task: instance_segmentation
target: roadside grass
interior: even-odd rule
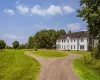
[[[68,54],[63,51],[51,50],[40,50],[36,51],[33,51],[34,54],[45,57],[61,57],[68,56],[66,55]]]
[[[36,80],[36,76],[37,76],[40,70],[40,64],[34,59],[25,55],[24,52],[28,50],[18,50],[8,49],[10,50],[5,50],[2,52],[0,52],[0,80]]]
[[[91,63],[87,64],[84,63],[84,58],[82,57],[73,61],[73,66],[76,73],[80,76],[82,80],[100,80],[100,68],[96,69],[94,68],[97,67],[98,67],[98,64],[100,67],[100,60],[95,60],[95,63]],[[81,51],[67,51],[67,53],[79,54],[84,56],[88,56],[90,53],[91,52]],[[96,63],[97,65],[97,66],[95,65]]]
[[[98,70],[94,69],[94,64],[84,64],[82,58],[79,59],[77,59],[73,61],[74,70],[75,70],[78,75],[83,79],[81,80],[100,80],[100,69],[96,69]],[[100,66],[100,60],[95,63],[99,63]]]

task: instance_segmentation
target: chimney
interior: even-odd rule
[[[67,32],[69,33],[67,34],[71,34],[71,30]]]

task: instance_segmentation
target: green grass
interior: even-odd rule
[[[34,59],[25,55],[24,52],[27,50],[13,50],[9,49],[11,50],[6,50],[2,52],[0,52],[0,80],[36,80],[36,76],[37,76],[40,70],[40,64]]]
[[[96,70],[94,69],[94,65],[92,64],[84,64],[82,58],[81,59],[77,59],[73,61],[73,65],[75,70],[77,73],[82,79],[83,80],[100,80],[100,70]],[[99,59],[99,63],[100,65],[100,61]]]
[[[61,57],[68,56],[66,55],[68,54],[63,51],[50,50],[40,50],[36,51],[33,51],[33,53],[39,55],[39,56],[50,57]]]
[[[80,58],[73,61],[73,66],[76,73],[80,76],[82,80],[100,80],[100,69],[98,70],[94,69],[94,67],[95,65],[91,63],[89,64],[84,64],[83,59],[84,58]],[[66,53],[70,52],[68,53],[79,54],[80,54],[84,56],[86,56],[91,52],[77,51],[69,51]],[[97,62],[100,66],[100,60],[96,60],[96,64]]]
[[[77,54],[86,55],[90,53],[91,52],[83,51],[67,51],[67,53]]]

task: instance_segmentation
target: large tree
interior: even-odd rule
[[[2,53],[2,48],[3,50],[6,46],[6,44],[4,40],[0,40],[0,48]]]
[[[49,29],[51,30],[43,30],[39,31],[32,37],[33,36],[29,37],[28,43],[29,47],[30,48],[34,48],[32,47],[37,48],[41,48],[52,49],[53,47],[53,50],[56,46],[56,39],[60,37],[61,35],[65,34],[65,30],[62,29],[57,31],[53,29]]]
[[[78,14],[79,12],[78,17],[82,17],[84,21],[88,22],[87,23],[87,27],[89,31],[91,37],[92,34],[93,38],[97,38],[95,37],[97,36],[100,29],[100,0],[81,0],[80,3],[80,4],[82,7],[82,9],[78,10]]]
[[[17,41],[15,41],[11,44],[13,44],[13,48],[16,49],[19,47],[19,42]]]

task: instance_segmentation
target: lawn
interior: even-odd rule
[[[36,76],[37,76],[40,70],[40,64],[34,59],[25,55],[24,56],[24,52],[27,50],[5,50],[2,52],[0,52],[0,80],[36,80]]]
[[[67,56],[67,53],[63,51],[51,50],[39,50],[37,51],[33,51],[33,53],[39,55],[39,56],[50,57],[62,57]]]
[[[95,65],[93,64],[84,64],[83,62],[83,58],[80,58],[73,61],[73,66],[75,71],[82,79],[83,80],[100,80],[100,69],[96,70],[94,69]],[[66,53],[70,52],[68,53],[79,54],[80,54],[84,56],[86,56],[90,53],[89,52],[79,51],[69,51]],[[100,64],[100,60],[96,60],[96,63]]]
[[[67,51],[67,53],[77,54],[86,55],[87,55],[91,52],[83,51]]]

